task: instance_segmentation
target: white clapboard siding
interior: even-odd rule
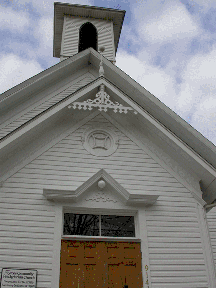
[[[45,200],[40,189],[39,189],[34,185],[29,184],[27,189],[24,189],[17,183],[15,188],[10,185],[0,188],[1,195],[0,208],[0,268],[9,267],[13,268],[34,269],[38,270],[37,287],[42,288],[46,287],[50,288],[52,269],[53,246],[54,228],[55,216],[53,204]],[[23,177],[23,182],[25,182],[25,177]]]
[[[146,208],[146,218],[150,268],[152,288],[163,288],[172,287],[187,288],[208,287],[206,267],[204,258],[199,224],[197,218],[196,203],[189,191],[152,158],[102,116],[99,115],[81,127],[28,164],[4,183],[1,191],[2,203],[1,207],[2,217],[0,223],[1,228],[0,259],[1,267],[26,267],[38,269],[38,288],[51,287],[51,270],[54,217],[54,210],[52,202],[46,201],[42,194],[44,188],[52,189],[71,190],[76,189],[102,168],[106,170],[113,178],[132,193],[142,193],[146,191],[149,194],[157,192],[160,196],[154,205]],[[83,148],[82,141],[83,132],[99,123],[104,123],[105,127],[113,130],[119,138],[119,146],[115,153],[106,157],[99,157],[92,155]],[[10,257],[11,249],[14,249],[14,258]],[[42,274],[43,269],[48,272]]]
[[[51,97],[46,98],[33,105],[30,110],[26,112],[21,116],[4,127],[0,130],[0,139],[4,137],[30,120],[51,107],[60,101],[76,91],[78,89],[86,85],[95,79],[93,77],[90,73],[86,73],[80,78],[72,83],[69,87],[65,88],[60,92],[59,92]]]
[[[152,286],[153,288],[170,287],[194,287],[208,287],[208,283],[206,273],[206,269],[200,232],[195,206],[190,197],[187,199],[185,192],[183,197],[175,197],[175,202],[172,202],[174,197],[170,197],[170,201],[167,197],[166,201],[157,201],[160,202],[152,207],[148,208],[146,213],[148,234],[149,252],[151,274]],[[158,206],[163,204],[163,208]]]
[[[81,17],[76,17],[64,16],[64,26],[63,30],[62,39],[61,56],[72,56],[78,53],[79,37],[79,30],[82,25],[87,22],[90,22],[96,27],[98,35],[98,49],[103,46],[105,47],[105,51],[103,52],[103,56],[107,58],[108,60],[113,61],[115,60],[114,57],[115,50],[113,38],[113,27],[111,21],[107,21],[100,19],[87,18]]]
[[[209,230],[210,236],[212,247],[213,254],[215,266],[216,269],[216,207],[213,207],[207,214],[207,218]]]

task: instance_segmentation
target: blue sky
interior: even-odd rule
[[[91,5],[126,10],[126,14],[119,44],[116,60],[116,65],[128,74],[153,94],[216,145],[216,36],[216,0],[139,0],[133,1],[125,0],[120,2],[111,0],[103,1],[94,0],[84,1],[68,1],[66,3]],[[53,12],[54,2],[49,0],[0,0],[0,37],[1,41],[0,60],[0,94],[32,76],[59,62],[59,59],[53,57]]]

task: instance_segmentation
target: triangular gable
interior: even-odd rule
[[[31,131],[40,124],[46,125],[45,123],[54,115],[61,111],[66,111],[75,100],[83,101],[89,99],[93,99],[98,91],[101,84],[105,85],[107,93],[112,97],[112,99],[132,108],[139,114],[135,115],[132,111],[125,115],[108,111],[108,114],[113,113],[109,115],[124,124],[128,122],[127,126],[134,122],[138,135],[136,137],[140,138],[143,133],[138,132],[149,126],[152,131],[154,130],[154,138],[159,140],[164,138],[163,143],[165,150],[167,145],[166,140],[173,146],[175,150],[178,149],[183,154],[176,153],[172,156],[177,158],[176,162],[182,161],[182,165],[185,166],[182,156],[190,160],[192,166],[187,165],[191,170],[196,169],[200,175],[197,182],[199,182],[203,174],[202,170],[205,169],[212,175],[216,174],[208,164],[198,155],[179,139],[169,131],[151,115],[141,107],[134,102],[133,99],[124,93],[112,83],[102,76],[88,84],[71,95],[63,99],[25,124],[10,135],[3,141],[1,142],[0,146],[3,147]],[[71,111],[73,118],[77,115],[81,116],[83,114],[75,110]],[[130,130],[135,130],[131,125]],[[65,113],[61,113],[64,118]],[[86,112],[84,110],[83,115],[84,116]],[[212,177],[207,180],[211,181]]]
[[[117,86],[127,95],[131,95],[132,99],[149,113],[163,125],[172,132],[190,147],[215,167],[216,167],[216,149],[214,145],[193,128],[185,121],[139,84],[125,73],[105,58],[103,58],[103,64],[106,78],[110,80],[113,84]],[[24,98],[25,94],[36,93],[36,89],[46,87],[50,83],[59,79],[63,75],[66,77],[75,71],[86,65],[95,69],[98,70],[100,59],[100,54],[92,48],[90,48],[57,64],[33,77],[2,94],[0,101],[8,100],[11,103],[15,103],[20,97]]]
[[[161,132],[171,141],[184,150],[184,152],[190,155],[193,159],[199,163],[203,162],[207,169],[211,170],[200,157],[200,156],[190,150],[186,144],[182,143],[183,142],[171,133],[160,123],[150,115],[144,109],[138,105],[129,97],[109,81],[103,77],[101,77],[96,80],[92,82],[76,92],[63,99],[38,115],[23,125],[3,141],[1,142],[0,147],[1,148],[8,144],[12,141],[16,139],[30,130],[34,127],[43,122],[56,113],[61,110],[68,106],[70,107],[70,104],[79,99],[83,100],[85,96],[89,98],[89,94],[93,98],[96,93],[98,88],[101,84],[105,85],[107,92],[112,95],[114,99],[119,101],[119,99],[134,109],[139,114],[138,116],[142,119],[139,121],[143,121],[142,118],[146,119],[152,125]]]
[[[96,187],[96,191],[99,189],[104,190],[99,187],[100,183],[105,184],[104,188],[107,186],[109,190],[115,192],[125,205],[150,205],[154,204],[157,199],[160,196],[156,194],[154,195],[150,194],[150,195],[146,194],[144,195],[131,193],[124,188],[111,176],[103,169],[102,169],[95,174],[75,190],[69,191],[65,190],[54,190],[44,189],[43,192],[44,195],[48,200],[61,201],[79,202],[82,197],[86,193],[94,187]]]
[[[202,136],[183,120],[151,94],[113,64],[109,63],[108,59],[103,59],[103,63],[106,79],[101,77],[76,92],[35,117],[6,137],[0,143],[0,148],[5,147],[14,141],[30,131],[39,124],[43,123],[58,112],[64,109],[73,102],[77,100],[85,100],[85,97],[94,97],[100,84],[104,83],[108,93],[112,95],[115,100],[128,104],[139,112],[138,117],[133,119],[137,129],[139,125],[143,126],[147,123],[150,123],[154,129],[156,137],[162,136],[164,142],[171,144],[173,150],[178,152],[171,157],[176,157],[180,154],[178,161],[184,158],[186,162],[181,164],[194,173],[195,173],[195,183],[202,183],[203,191],[207,202],[211,203],[216,197],[214,186],[216,185],[216,155],[214,145]],[[61,62],[56,70],[44,77],[38,78],[37,81],[26,81],[30,83],[27,88],[24,87],[20,90],[13,92],[17,99],[26,93],[35,93],[35,86],[41,86],[46,84],[47,77],[53,80],[60,75],[59,72],[65,70],[67,76],[69,65],[74,72],[79,66],[91,64],[90,67],[99,67],[100,54],[89,47],[89,49],[64,61],[64,66]],[[115,118],[125,122],[125,117],[121,116]],[[7,98],[12,102],[14,98],[12,96]],[[184,157],[179,152],[183,151]],[[41,81],[40,85],[35,83]],[[212,168],[211,164],[215,165]]]

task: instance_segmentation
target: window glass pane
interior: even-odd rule
[[[101,218],[101,236],[123,237],[135,237],[134,217],[132,216],[124,216],[106,215],[102,215]]]
[[[82,235],[95,236],[99,236],[99,215],[81,214],[65,213],[64,216],[64,235]]]

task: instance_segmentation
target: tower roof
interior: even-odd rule
[[[69,3],[54,2],[54,34],[53,57],[60,57],[60,53],[62,37],[63,25],[65,15],[80,16],[80,17],[100,19],[113,21],[114,36],[115,50],[115,54],[117,51],[117,49],[120,35],[124,18],[126,12],[125,10],[121,10],[106,8],[101,8],[93,6],[68,4]]]

